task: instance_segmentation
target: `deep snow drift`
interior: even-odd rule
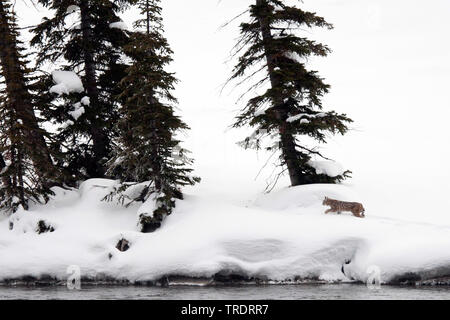
[[[152,281],[167,275],[197,277],[209,277],[219,272],[226,272],[269,280],[316,279],[330,281],[366,280],[374,265],[381,270],[381,282],[389,282],[412,273],[422,278],[429,278],[450,275],[450,227],[373,217],[369,209],[366,219],[355,218],[349,214],[326,214],[321,202],[325,196],[358,202],[358,196],[348,187],[340,185],[317,185],[283,189],[245,203],[227,200],[221,195],[194,196],[187,194],[185,201],[179,201],[174,213],[166,219],[161,229],[151,235],[137,232],[137,205],[126,209],[114,203],[100,202],[115,181],[100,179],[94,179],[83,183],[79,190],[67,191],[55,188],[57,196],[45,207],[33,207],[30,212],[20,212],[9,218],[2,217],[0,223],[0,280],[17,279],[26,276],[40,277],[49,276],[64,280],[68,266],[79,265],[82,277],[99,280],[110,278],[132,281]],[[34,229],[40,220],[55,228],[54,232],[37,234]],[[130,241],[130,249],[122,252],[115,248],[122,237]]]

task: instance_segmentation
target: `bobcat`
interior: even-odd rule
[[[360,218],[364,218],[365,209],[361,203],[353,202],[347,202],[331,199],[327,197],[324,198],[323,205],[326,206],[330,206],[331,208],[325,211],[325,215],[331,212],[336,212],[341,215],[341,212],[346,211],[350,212],[355,216]]]

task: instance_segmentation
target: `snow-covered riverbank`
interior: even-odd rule
[[[82,184],[79,190],[69,191],[57,189],[57,196],[46,207],[33,207],[30,212],[20,212],[10,218],[3,217],[0,223],[0,280],[16,279],[28,276],[37,278],[50,277],[62,280],[67,278],[67,266],[74,265],[81,267],[81,277],[100,280],[105,278],[135,282],[157,280],[168,275],[195,277],[201,278],[230,273],[267,280],[317,279],[327,281],[365,281],[379,269],[382,282],[387,283],[404,279],[427,279],[450,275],[450,227],[382,218],[367,209],[365,220],[348,215],[325,214],[322,201],[325,196],[358,202],[358,196],[347,186],[318,185],[289,188],[246,201],[232,201],[220,195],[195,196],[187,194],[185,200],[179,202],[174,213],[166,219],[162,228],[153,234],[137,233],[136,207],[123,208],[114,203],[100,202],[114,182],[109,180],[93,179]],[[34,230],[40,220],[54,227],[55,231],[38,235]],[[130,248],[123,253],[115,245],[123,238],[130,242]]]

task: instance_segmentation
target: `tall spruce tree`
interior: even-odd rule
[[[74,71],[81,76],[84,92],[74,92],[60,96],[48,92],[53,81],[52,75],[44,73],[40,82],[40,103],[48,106],[43,114],[48,120],[60,126],[53,148],[64,155],[59,164],[69,171],[74,179],[84,179],[105,176],[106,164],[112,149],[111,142],[114,135],[114,124],[117,120],[117,103],[114,97],[119,93],[118,84],[125,75],[126,64],[122,48],[127,43],[128,38],[120,23],[119,13],[132,1],[80,0],[38,0],[41,4],[53,11],[53,17],[44,19],[33,31],[35,35],[31,43],[38,48],[38,66],[59,65],[58,69]]]
[[[139,212],[139,225],[142,232],[151,232],[159,228],[164,217],[171,214],[177,199],[183,199],[181,187],[195,184],[200,178],[189,176],[193,169],[187,168],[193,162],[187,155],[185,150],[179,147],[180,141],[174,136],[180,131],[189,128],[174,112],[174,105],[177,101],[171,92],[176,82],[174,75],[164,70],[171,61],[172,52],[163,34],[160,0],[139,0],[137,4],[144,18],[137,21],[134,26],[141,30],[130,34],[131,41],[125,48],[125,53],[134,61],[127,70],[127,74],[121,82],[122,91],[119,97],[121,102],[120,119],[118,124],[119,136],[114,158],[110,161],[110,172],[121,180],[106,200],[119,199],[125,206],[135,202],[144,202]]]
[[[31,80],[31,71],[27,66],[26,58],[22,52],[21,44],[18,38],[19,34],[15,15],[12,9],[12,4],[7,1],[0,1],[0,57],[1,75],[3,79],[0,97],[0,209],[10,213],[16,211],[20,207],[27,210],[30,202],[46,202],[53,193],[50,187],[57,182],[59,175],[53,164],[52,157],[46,143],[47,134],[39,125],[39,119],[35,116],[34,99],[30,84]]]
[[[330,51],[326,45],[298,36],[299,30],[316,27],[332,29],[332,25],[314,13],[308,12],[294,6],[288,6],[284,0],[255,0],[255,4],[251,5],[249,11],[251,19],[248,23],[241,23],[241,37],[235,48],[235,55],[241,55],[230,80],[241,79],[240,83],[246,82],[261,72],[265,75],[251,86],[249,92],[265,84],[269,88],[262,94],[251,98],[237,117],[233,127],[251,126],[256,129],[255,133],[245,139],[241,144],[246,148],[261,148],[263,140],[270,136],[277,136],[279,144],[266,148],[270,150],[276,149],[281,151],[280,164],[283,168],[282,172],[288,171],[292,186],[316,183],[336,183],[348,177],[349,171],[333,177],[317,172],[312,161],[312,157],[325,158],[316,148],[307,146],[305,140],[310,140],[326,144],[327,133],[336,134],[345,134],[351,121],[345,114],[338,114],[334,111],[324,112],[321,100],[330,88],[316,72],[307,69],[306,64],[309,56],[325,57]]]

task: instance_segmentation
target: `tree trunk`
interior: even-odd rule
[[[288,125],[287,121],[288,117],[288,112],[283,106],[283,102],[279,97],[274,100],[274,106],[273,108],[276,119],[280,122],[279,131],[281,139],[281,149],[283,158],[287,166],[292,187],[293,186],[301,185],[306,183],[302,178],[301,172],[296,160],[297,152],[295,148],[296,144],[295,139],[288,129]],[[262,38],[265,44],[264,47],[266,57],[269,76],[272,88],[276,88],[280,86],[278,79],[274,76],[275,64],[275,59],[271,53],[268,45],[273,39],[269,23],[266,17],[262,16],[259,20]],[[265,0],[256,0],[256,6],[262,6],[267,4]]]
[[[43,130],[39,127],[37,119],[34,112],[23,69],[23,65],[20,60],[20,54],[17,47],[17,41],[15,32],[11,26],[10,18],[4,1],[0,1],[0,63],[2,70],[2,75],[5,80],[7,97],[9,105],[23,122],[24,126],[24,133],[28,143],[33,145],[34,151],[29,155],[32,159],[39,176],[45,180],[51,178],[47,175],[54,170],[53,164],[48,147],[43,134]]]
[[[149,4],[149,0],[147,0],[146,3],[146,30],[148,36],[150,33],[150,21]]]
[[[2,184],[7,187],[10,186],[11,182],[10,177],[6,176],[2,176]],[[3,157],[0,153],[0,172],[2,172],[6,167],[6,162],[5,162]]]
[[[19,192],[19,196],[20,202],[23,208],[23,209],[28,210],[28,204],[25,198],[24,187],[24,182],[23,178],[24,174],[24,169],[23,156],[19,149],[17,152],[17,165],[18,163],[17,169],[18,175],[17,173],[18,179],[18,183],[17,187]]]
[[[5,162],[3,157],[1,153],[0,155],[0,173],[5,167],[6,169],[6,162]]]
[[[105,167],[100,163],[103,158],[108,156],[108,152],[107,148],[108,142],[108,137],[100,127],[96,123],[96,113],[95,109],[99,104],[99,92],[97,84],[96,72],[94,56],[92,48],[93,39],[90,14],[87,0],[80,0],[80,6],[81,26],[83,41],[83,47],[85,78],[84,86],[91,103],[89,107],[91,110],[89,119],[91,123],[91,127],[90,127],[93,144],[94,160],[95,161],[94,168],[91,169],[96,177],[104,177],[105,173]]]
[[[160,178],[161,172],[161,167],[159,162],[158,149],[158,145],[157,147],[158,142],[157,135],[156,120],[154,120],[151,125],[153,130],[153,141],[151,147],[151,152],[153,164],[152,169],[154,180],[155,190],[160,193],[162,188],[162,183]],[[146,0],[146,34],[149,35],[150,33],[150,26],[151,28],[150,21],[151,19],[149,9],[149,0]],[[150,100],[152,103],[156,103],[156,99],[154,98],[154,94],[153,89],[150,94]]]

